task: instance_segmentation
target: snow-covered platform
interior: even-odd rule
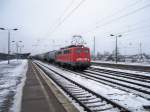
[[[10,64],[7,64],[7,61],[1,61],[0,64],[0,112],[10,112],[8,111],[15,112],[19,112],[20,110],[21,105],[22,89],[23,88],[26,77],[27,65],[27,60],[10,60]]]
[[[49,81],[47,84],[40,74],[32,65],[30,61],[28,65],[28,60],[10,60],[10,64],[7,64],[7,61],[1,61],[0,64],[0,112],[78,112],[78,110],[73,106],[71,102],[69,102],[67,98]]]
[[[71,103],[71,102],[69,103],[68,99],[57,89],[53,83],[49,81],[50,80],[43,75],[45,74],[41,72],[40,69],[36,68],[36,67],[30,60],[29,62],[27,74],[27,77],[24,88],[23,87],[23,92],[22,103],[21,112],[78,112],[78,111]]]

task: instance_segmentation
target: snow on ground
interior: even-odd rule
[[[6,111],[15,112],[19,112],[20,110],[21,104],[22,90],[25,82],[26,76],[26,72],[28,67],[27,60],[10,60],[10,64],[8,66],[7,61],[4,61],[0,62],[0,111]]]
[[[120,90],[116,88],[113,88],[109,86],[99,83],[83,77],[74,74],[60,69],[50,65],[44,64],[45,66],[49,67],[54,70],[55,70],[68,78],[70,78],[70,79],[75,81],[75,82],[79,83],[84,86],[85,86],[90,89],[103,96],[125,107],[134,112],[141,112],[145,111],[146,112],[143,107],[145,105],[150,105],[150,101],[147,100],[141,97],[135,95],[131,93]]]
[[[127,65],[131,65],[142,66],[150,66],[150,63],[147,62],[139,63],[125,62],[117,62],[117,64]],[[114,61],[103,61],[97,60],[93,61],[92,59],[92,62],[101,63],[106,63],[110,64],[108,63],[112,64],[116,64],[116,62]]]

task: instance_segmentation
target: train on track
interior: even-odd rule
[[[83,70],[89,67],[91,63],[91,59],[90,50],[89,48],[82,45],[69,45],[71,46],[67,46],[63,48],[61,48],[58,50],[51,51],[41,54],[39,54],[32,57],[39,60],[46,61],[52,63],[54,63],[64,67],[76,69],[81,70]]]

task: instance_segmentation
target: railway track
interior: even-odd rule
[[[122,106],[110,100],[105,97],[98,94],[92,91],[84,86],[81,85],[70,79],[65,76],[64,76],[50,68],[41,64],[36,62],[35,64],[41,69],[61,88],[71,97],[79,104],[83,107],[85,111],[92,112],[97,112],[101,111],[108,112],[129,112],[129,110]]]
[[[77,75],[79,75],[86,78],[93,80],[100,83],[114,87],[120,89],[124,91],[130,92],[147,99],[150,100],[150,76],[143,76],[138,74],[122,72],[118,71],[110,70],[95,68],[90,67],[89,69],[82,72],[78,71],[77,72],[70,70],[57,66],[54,67],[56,67],[73,73]]]
[[[100,68],[98,68],[90,67],[89,70],[96,71],[101,72],[99,73],[104,73],[116,75],[116,73],[120,75],[118,76],[128,77],[140,80],[141,79],[142,80],[143,78],[144,81],[150,82],[150,76],[145,76],[133,73],[122,72],[120,71],[111,70]],[[147,81],[147,80],[148,80],[149,81]]]
[[[132,64],[134,65],[122,64],[117,63],[119,64],[113,63],[107,63],[103,62],[105,63],[101,62],[100,63],[96,62],[91,62],[92,65],[97,66],[107,67],[119,69],[128,70],[132,70],[144,72],[150,72],[150,67],[149,66],[137,65]]]
[[[124,91],[130,92],[147,99],[150,100],[150,77],[148,76],[143,76],[138,74],[128,73],[117,71],[103,69],[91,68],[82,72],[76,71],[78,72],[72,71],[58,66],[54,66],[56,67],[73,73],[77,75],[79,75],[86,78],[93,80],[100,83],[114,87],[120,89]]]
[[[94,69],[96,68],[92,69],[91,68],[88,70],[86,70],[83,72],[76,71],[78,72],[73,71],[63,68],[57,66],[57,67],[62,69],[73,73],[77,75],[79,75],[86,78],[93,80],[97,82],[117,88],[125,91],[130,92],[145,98],[149,100],[150,100],[150,83],[149,76],[144,76],[136,74],[128,73],[116,71],[107,70],[103,69]]]
[[[119,87],[119,88],[127,91],[134,92],[134,93],[139,95],[145,98],[150,100],[150,77],[148,76],[142,76],[142,75],[126,73],[118,71],[113,71],[109,70],[101,69],[90,68],[89,70],[85,70],[85,72],[81,73],[85,76],[89,76],[88,78],[96,79],[98,81],[97,79],[100,79],[98,80],[102,82],[100,83],[104,83],[112,86]]]
[[[79,75],[86,78],[93,80],[97,82],[117,88],[122,90],[125,91],[133,93],[149,100],[150,100],[150,81],[149,76],[143,76],[138,74],[128,73],[117,71],[110,70],[100,69],[91,68],[82,72],[78,71],[77,72],[73,71],[57,66],[54,67],[56,67],[73,73],[77,75]]]

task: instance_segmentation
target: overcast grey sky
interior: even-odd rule
[[[69,45],[70,42],[73,35],[78,34],[82,35],[87,44],[92,50],[93,46],[93,38],[95,35],[96,41],[96,50],[102,53],[105,51],[113,52],[112,51],[115,47],[115,39],[109,36],[111,33],[116,34],[122,34],[122,36],[119,40],[119,48],[121,53],[128,54],[132,54],[139,53],[139,47],[140,41],[142,44],[142,51],[150,54],[150,18],[150,0],[0,0],[0,27],[9,28],[18,28],[18,31],[11,31],[11,41],[23,41],[24,49],[23,47],[23,52],[32,52],[33,54],[45,52],[51,50],[56,49],[62,46]],[[7,52],[7,31],[0,31],[0,52]],[[15,52],[15,44],[11,42],[11,48],[12,52]]]

